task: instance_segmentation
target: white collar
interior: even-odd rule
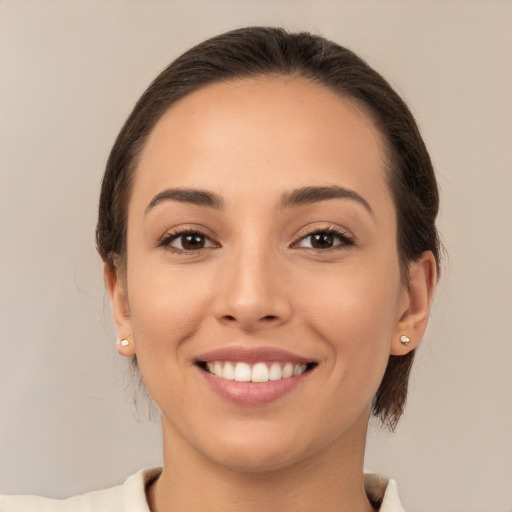
[[[381,475],[372,473],[365,473],[365,490],[372,504],[380,505],[379,512],[405,512],[401,504],[396,483],[394,479],[389,479]]]
[[[381,475],[373,473],[365,473],[364,479],[365,489],[368,496],[373,503],[380,505],[379,512],[405,512],[401,504],[396,483],[394,479],[389,479]],[[150,468],[146,468],[133,475],[127,479],[124,485],[125,489],[130,495],[130,500],[137,496],[141,497],[141,489],[144,493],[148,483],[156,478],[162,471],[162,467],[154,467]],[[142,512],[150,512],[148,508]]]
[[[0,511],[5,512],[25,512],[29,510],[33,512],[85,512],[93,510],[97,512],[115,510],[121,512],[150,512],[146,497],[146,486],[161,474],[162,468],[157,467],[146,468],[131,476],[121,485],[100,491],[96,491],[62,500],[57,500],[35,496],[0,496]],[[395,481],[375,474],[365,473],[365,489],[374,506],[379,508],[379,512],[404,512],[399,499]]]

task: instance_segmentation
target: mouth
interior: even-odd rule
[[[237,345],[219,348],[197,356],[195,364],[210,389],[223,399],[242,407],[260,406],[274,402],[302,387],[319,363],[307,357],[274,347],[252,347]]]
[[[197,363],[198,367],[216,377],[228,381],[242,382],[263,383],[291,379],[310,371],[317,366],[317,362],[302,362],[298,363],[290,361],[257,361],[253,363],[244,361],[216,360],[203,361],[199,360]]]

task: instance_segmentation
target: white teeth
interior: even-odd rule
[[[247,382],[251,381],[251,368],[249,364],[241,362],[238,362],[235,367],[235,371],[234,380],[238,382]]]
[[[265,363],[257,363],[257,364],[253,366],[252,370],[251,379],[252,382],[267,382],[269,379],[269,371]]]
[[[306,365],[296,365],[293,371],[293,375],[296,376],[302,374],[306,369]]]
[[[235,369],[232,363],[230,362],[225,362],[223,370],[222,377],[227,380],[234,380],[235,378]]]
[[[253,365],[243,362],[229,362],[215,361],[206,363],[206,367],[209,373],[226,380],[234,380],[238,382],[254,382],[258,383],[262,382],[275,381],[301,375],[307,368],[307,364],[280,363],[276,362],[270,363],[259,362]]]
[[[282,370],[280,364],[276,362],[271,365],[269,373],[269,380],[280,380],[282,377]]]
[[[293,365],[290,363],[286,363],[282,370],[282,378],[290,378],[293,374]]]

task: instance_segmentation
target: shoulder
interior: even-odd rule
[[[131,476],[121,485],[104,490],[92,492],[62,500],[53,499],[36,496],[14,496],[4,495],[0,496],[0,512],[100,512],[104,511],[133,512],[149,512],[145,494],[146,485],[160,474],[161,467],[146,468]]]
[[[378,508],[379,512],[405,512],[404,508],[402,507],[398,492],[398,488],[396,483],[393,479],[389,479],[381,475],[373,473],[365,473],[365,491],[370,501],[374,507]]]
[[[161,473],[161,466],[152,468],[146,468],[131,476],[121,485],[104,490],[92,492],[62,500],[53,499],[36,496],[0,496],[0,512],[109,512],[113,510],[120,512],[150,512],[146,500],[145,489],[148,483],[155,479]],[[368,496],[374,505],[379,507],[379,512],[405,512],[399,498],[396,482],[380,475],[369,473],[365,473],[365,488]]]

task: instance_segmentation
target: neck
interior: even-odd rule
[[[345,436],[315,454],[281,468],[261,471],[248,471],[219,465],[198,452],[172,430],[163,419],[164,443],[164,468],[161,475],[148,491],[148,500],[152,512],[203,511],[203,510],[229,512],[235,511],[254,512],[264,510],[271,512],[308,512],[315,510],[338,512],[368,512],[373,511],[364,491],[363,465],[367,418],[363,416]]]

